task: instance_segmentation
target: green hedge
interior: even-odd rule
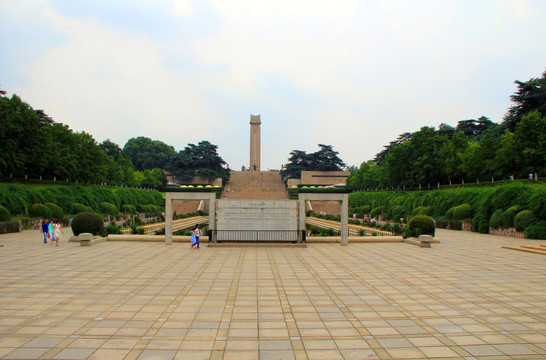
[[[72,205],[72,214],[75,215],[82,212],[93,212],[93,209],[89,207],[79,203],[75,203],[73,204]]]
[[[520,210],[520,207],[516,205],[509,208],[504,212],[502,217],[503,225],[504,228],[509,228],[514,226],[514,219],[517,214]]]
[[[53,203],[61,207],[65,214],[73,212],[73,203],[78,203],[89,207],[94,211],[99,211],[101,202],[107,202],[113,204],[119,209],[122,203],[135,206],[147,204],[151,204],[161,206],[165,201],[160,192],[155,190],[150,190],[126,188],[114,188],[95,185],[61,185],[39,186],[23,184],[0,183],[0,204],[6,207],[12,215],[28,214],[32,205],[37,204]]]
[[[56,204],[54,203],[49,202],[44,204],[51,210],[51,215],[54,220],[62,220],[64,217],[64,212],[62,208]]]
[[[113,204],[106,202],[101,202],[100,205],[100,212],[105,215],[108,215],[115,216],[119,214],[119,212],[116,206]]]
[[[11,215],[9,211],[5,207],[0,205],[0,222],[9,222],[11,219]]]
[[[122,206],[121,204],[121,211],[125,214],[137,214],[137,210],[135,206],[127,204],[123,204]]]
[[[510,183],[501,185],[465,188],[438,190],[408,191],[409,192],[397,191],[363,192],[349,194],[349,206],[355,208],[362,206],[369,206],[373,209],[383,205],[387,210],[393,209],[397,206],[402,206],[411,212],[421,206],[432,206],[432,218],[441,219],[449,209],[464,204],[470,205],[472,212],[471,218],[472,222],[472,230],[488,234],[490,220],[494,212],[499,209],[505,210],[515,205],[519,205],[521,210],[532,210],[538,221],[546,220],[546,185],[541,183],[533,184]]]
[[[524,231],[524,229],[533,224],[536,220],[535,216],[531,210],[524,210],[520,212],[514,217],[514,225],[517,231]]]
[[[528,226],[525,230],[525,234],[527,238],[531,239],[535,239],[546,240],[546,221],[539,221],[532,225]]]
[[[42,204],[34,204],[30,207],[29,214],[31,218],[45,218],[52,219],[52,212],[50,208]]]
[[[501,227],[502,225],[502,218],[504,211],[501,209],[497,209],[492,215],[489,223],[490,227],[497,229]]]

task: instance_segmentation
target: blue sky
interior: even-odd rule
[[[41,108],[58,122],[67,124],[76,131],[87,131],[100,142],[108,138],[122,147],[131,137],[144,136],[163,141],[179,150],[188,144],[206,140],[218,145],[218,152],[234,170],[248,165],[250,114],[262,114],[262,169],[280,169],[292,150],[317,151],[319,143],[332,145],[349,166],[371,159],[399,134],[445,123],[455,126],[458,121],[485,116],[500,123],[516,88],[514,81],[539,77],[546,69],[546,48],[543,43],[546,32],[546,2],[542,0],[440,1],[366,0],[314,1],[180,0],[149,1],[141,0],[0,0],[0,87],[10,94],[15,93],[35,108]]]

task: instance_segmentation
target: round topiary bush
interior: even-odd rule
[[[91,233],[94,235],[101,234],[104,228],[103,217],[99,214],[92,212],[83,212],[76,215],[72,221],[71,227],[74,235],[76,236],[82,233]]]
[[[137,210],[135,206],[128,204],[125,204],[121,205],[121,211],[126,214],[137,214]]]
[[[92,212],[92,208],[84,205],[80,203],[73,203],[72,206],[72,214],[75,215],[82,212]]]
[[[546,221],[540,221],[528,226],[525,230],[525,236],[529,239],[536,239],[545,240],[546,238]]]
[[[435,231],[435,226],[434,221],[431,216],[423,215],[416,215],[409,220],[408,224],[408,228],[413,232],[417,232],[420,234],[434,235]],[[417,235],[419,234],[414,234]]]
[[[51,219],[52,217],[52,213],[50,209],[46,206],[42,204],[34,204],[30,207],[29,212],[29,214],[31,218],[46,218]]]
[[[54,203],[46,203],[45,206],[47,206],[51,211],[51,217],[56,220],[62,220],[64,216],[64,212],[61,207]]]
[[[379,206],[375,208],[371,211],[370,215],[376,217],[382,215],[383,215],[384,211],[385,211],[385,207],[383,206]]]
[[[502,226],[503,222],[502,221],[504,211],[501,209],[497,209],[492,215],[489,222],[489,226],[493,228],[497,229]]]
[[[514,226],[514,219],[516,215],[519,211],[520,210],[519,206],[513,206],[509,208],[503,213],[503,227],[505,228],[509,228]]]
[[[369,205],[364,205],[359,208],[358,212],[364,214],[369,214],[371,210],[371,206]]]
[[[514,218],[514,225],[517,231],[524,231],[524,229],[533,224],[536,220],[535,216],[531,210],[523,210],[518,213]]]
[[[0,222],[9,222],[11,219],[11,215],[8,210],[8,209],[3,206],[0,205]]]
[[[399,222],[401,218],[404,218],[405,222],[407,220],[406,217],[407,212],[405,208],[402,206],[396,206],[392,211],[392,215],[391,217],[394,222]]]
[[[452,218],[454,220],[462,220],[471,219],[472,217],[473,210],[470,204],[462,204],[451,208],[453,209]]]
[[[119,212],[114,204],[113,204],[106,202],[101,202],[99,206],[100,206],[100,210],[102,214],[114,216],[116,216]]]

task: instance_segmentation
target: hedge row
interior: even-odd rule
[[[457,223],[463,220],[472,220],[473,231],[488,233],[490,226],[499,223],[503,225],[514,226],[515,217],[523,210],[529,210],[532,216],[527,213],[521,214],[521,226],[533,227],[533,234],[540,233],[536,226],[546,221],[546,186],[542,184],[532,184],[511,183],[502,185],[486,187],[404,192],[395,191],[375,192],[361,192],[349,194],[349,206],[354,209],[359,209],[365,206],[371,208],[372,213],[384,212],[385,217],[398,221],[399,219],[392,216],[407,218],[425,211],[435,219]],[[490,224],[491,220],[495,224]],[[406,216],[402,216],[405,212]]]
[[[149,190],[125,188],[112,188],[100,186],[70,185],[56,185],[44,187],[38,187],[30,185],[0,183],[0,204],[7,208],[11,215],[29,214],[32,204],[45,204],[52,203],[60,207],[65,214],[69,214],[73,212],[73,204],[79,204],[88,207],[93,211],[100,212],[100,204],[104,202],[112,204],[118,209],[124,204],[136,207],[140,205],[151,205],[164,206],[164,200],[160,192],[155,190]],[[85,209],[78,209],[80,212]]]

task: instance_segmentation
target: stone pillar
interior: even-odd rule
[[[348,194],[343,194],[343,198],[341,202],[340,201],[341,211],[341,245],[343,246],[347,246],[348,244]]]
[[[251,171],[260,171],[260,133],[261,119],[260,115],[251,115],[250,124],[250,162],[249,167]]]
[[[173,218],[172,220],[173,214],[173,208],[172,204],[173,200],[172,197],[172,193],[168,192],[166,193],[165,212],[165,244],[168,245],[172,245],[172,238]]]

